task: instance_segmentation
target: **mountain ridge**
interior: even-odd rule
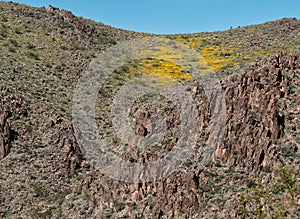
[[[132,77],[142,73],[150,75],[159,72],[158,82],[167,77],[178,81],[190,91],[199,112],[199,135],[195,149],[178,171],[162,180],[132,184],[111,179],[92,166],[81,150],[72,118],[73,97],[77,82],[92,61],[102,52],[120,42],[138,38],[158,36],[117,29],[89,20],[77,17],[70,12],[53,7],[45,8],[36,8],[14,3],[0,2],[0,45],[2,49],[0,72],[0,158],[0,217],[7,218],[255,218],[299,218],[299,165],[300,123],[299,119],[300,37],[300,19],[283,19],[262,24],[209,33],[169,35],[159,36],[165,39],[173,40],[199,52],[206,60],[219,79],[226,102],[226,123],[221,145],[215,150],[212,162],[205,166],[198,165],[210,131],[211,113],[208,99],[204,94],[204,86],[198,81],[183,76],[189,74],[178,65],[159,58],[137,60],[115,70],[100,90],[96,106],[96,114],[99,130],[109,143],[109,149],[122,158],[136,163],[150,161],[163,156],[176,145],[180,128],[180,116],[174,105],[155,96],[137,99],[130,112],[134,132],[141,137],[151,131],[150,117],[160,112],[166,119],[168,129],[158,147],[142,150],[136,149],[134,145],[123,145],[115,134],[111,123],[110,106],[118,89]]]

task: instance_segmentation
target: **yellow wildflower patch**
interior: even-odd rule
[[[182,43],[186,44],[189,48],[196,50],[200,53],[200,56],[204,57],[205,61],[210,65],[210,70],[215,71],[225,68],[229,66],[234,66],[238,64],[239,63],[235,63],[235,61],[238,55],[238,52],[239,48],[230,49],[226,49],[222,47],[224,46],[206,45],[204,46],[200,44],[203,42],[204,38],[198,37],[190,37],[176,36],[175,40]],[[209,40],[209,37],[204,39]]]
[[[210,65],[210,68],[214,71],[216,71],[226,67],[231,64],[233,64],[235,54],[233,49],[223,49],[218,46],[207,45],[209,46],[205,46],[201,51],[201,54],[206,60]]]
[[[136,55],[143,58],[138,64],[136,69],[131,69],[129,73],[127,73],[126,77],[131,77],[137,74],[143,74],[151,77],[155,81],[162,83],[163,82],[170,85],[176,82],[182,82],[183,80],[187,80],[192,79],[192,75],[186,72],[190,69],[184,69],[184,65],[188,66],[192,63],[182,63],[184,60],[181,53],[178,52],[178,48],[174,48],[167,46],[158,46],[149,50],[144,50]],[[206,60],[201,56],[195,58],[196,62],[198,62],[199,66],[202,69],[201,73],[205,72],[205,70],[209,70],[207,64]],[[199,41],[197,40],[193,40],[194,46]],[[187,62],[190,60],[186,60]]]
[[[129,72],[125,74],[125,78],[131,78],[140,75],[145,75],[152,80],[152,82],[156,83],[159,85],[164,85],[165,88],[170,86],[176,82],[181,82],[185,80],[188,80],[192,78],[192,75],[188,73],[184,70],[184,68],[173,62],[160,59],[161,60],[155,59],[142,59],[134,66],[136,67],[130,66],[128,71]],[[146,79],[142,77],[138,80],[142,81]]]

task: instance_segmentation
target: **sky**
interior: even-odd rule
[[[16,2],[38,7],[45,6],[46,8],[50,5],[71,11],[73,14],[98,21],[111,26],[134,31],[161,34],[207,32],[222,30],[226,30],[232,27],[244,26],[253,24],[257,24],[286,17],[295,17],[300,19],[300,0],[83,0],[14,0]]]

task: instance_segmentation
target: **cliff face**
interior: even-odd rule
[[[78,80],[89,64],[98,54],[119,42],[147,35],[118,29],[103,24],[77,17],[70,12],[53,7],[45,8],[34,8],[13,3],[1,2],[0,7],[0,46],[1,50],[0,85],[0,217],[7,218],[216,218],[251,218],[262,217],[299,218],[299,200],[300,88],[300,63],[299,42],[300,21],[296,19],[286,19],[220,32],[165,36],[160,37],[176,40],[201,53],[217,76],[226,102],[226,115],[223,135],[217,148],[210,148],[207,142],[213,120],[209,102],[204,91],[205,84],[193,79],[180,81],[190,94],[199,112],[199,120],[197,144],[185,162],[176,172],[161,180],[133,184],[121,182],[110,178],[94,167],[86,157],[77,138],[79,130],[72,121],[72,98]],[[150,59],[133,62],[116,70],[99,92],[96,109],[97,124],[101,136],[107,139],[109,149],[123,159],[136,163],[146,163],[165,156],[178,142],[182,122],[176,105],[158,95],[143,97],[135,101],[129,112],[133,132],[139,137],[149,135],[154,130],[150,118],[158,113],[163,116],[167,129],[160,143],[156,147],[139,149],[135,148],[137,139],[132,139],[126,146],[117,138],[112,127],[110,111],[114,95],[126,81],[126,75],[155,71],[174,77],[187,74],[178,66],[159,60]],[[207,149],[213,152],[211,161],[202,166],[203,153]]]
[[[232,165],[239,165],[245,167],[250,171],[259,171],[273,160],[278,160],[280,148],[283,146],[280,141],[288,136],[295,136],[294,132],[290,133],[290,115],[294,113],[298,115],[298,110],[296,106],[299,100],[299,91],[297,85],[299,82],[299,54],[284,54],[280,53],[268,60],[256,63],[248,70],[237,74],[229,79],[226,83],[224,90],[226,96],[227,108],[227,122],[226,133],[222,145],[216,150],[216,157],[224,162],[228,162]],[[291,146],[292,151],[297,152],[298,148],[294,142]],[[296,103],[292,106],[290,102]],[[292,122],[298,124],[297,120]]]

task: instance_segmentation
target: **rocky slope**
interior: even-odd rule
[[[68,195],[68,200],[63,206],[74,206],[64,216],[74,217],[88,213],[88,217],[103,218],[107,217],[118,218],[128,217],[133,218],[235,218],[277,217],[297,218],[299,214],[299,132],[298,125],[299,102],[300,54],[279,53],[265,61],[257,62],[250,67],[235,73],[227,79],[222,80],[222,87],[224,91],[227,105],[226,131],[221,144],[214,154],[214,162],[204,167],[197,162],[201,156],[201,146],[195,150],[183,167],[175,173],[163,180],[150,183],[132,184],[121,183],[110,179],[100,174],[96,171],[91,173],[82,183],[78,189],[81,194],[81,198],[73,194]],[[202,98],[203,90],[202,85],[195,83],[187,84],[194,91],[194,96],[202,116],[200,120],[201,128],[198,144],[203,145],[208,132],[207,128],[210,118],[210,112],[207,100]],[[141,104],[140,109],[136,111],[137,127],[147,127],[147,119],[151,113],[145,104]],[[178,118],[174,109],[159,107],[165,111],[168,120],[175,124]],[[130,148],[127,152],[125,158],[134,160],[135,149]],[[147,152],[143,151],[138,155],[139,160],[148,160]],[[162,148],[172,145],[163,141]],[[173,137],[171,143],[177,140]],[[152,101],[151,106],[156,107]]]
[[[97,54],[122,41],[150,35],[122,30],[74,16],[71,12],[54,8],[34,8],[18,4],[0,2],[0,45],[1,49],[0,86],[0,217],[5,218],[279,218],[300,218],[299,172],[300,116],[300,60],[299,45],[300,21],[296,19],[286,19],[220,32],[183,35],[159,36],[181,42],[201,53],[219,78],[226,101],[226,121],[221,144],[215,149],[212,161],[206,165],[198,165],[210,131],[209,127],[212,113],[202,84],[196,80],[183,80],[183,84],[188,88],[200,112],[197,145],[184,165],[165,179],[147,183],[130,184],[111,179],[93,167],[86,158],[76,138],[77,129],[72,122],[71,114],[73,93],[78,80],[90,62]],[[145,162],[162,157],[176,144],[181,120],[175,105],[157,96],[138,99],[130,113],[134,132],[140,136],[148,135],[152,129],[149,118],[160,111],[167,122],[168,130],[157,148],[136,150],[134,144],[124,147],[114,135],[109,112],[114,95],[126,79],[128,73],[159,71],[174,78],[179,78],[187,73],[179,67],[160,60],[139,60],[115,71],[99,94],[96,108],[100,133],[108,139],[110,149],[119,156],[132,162]]]

